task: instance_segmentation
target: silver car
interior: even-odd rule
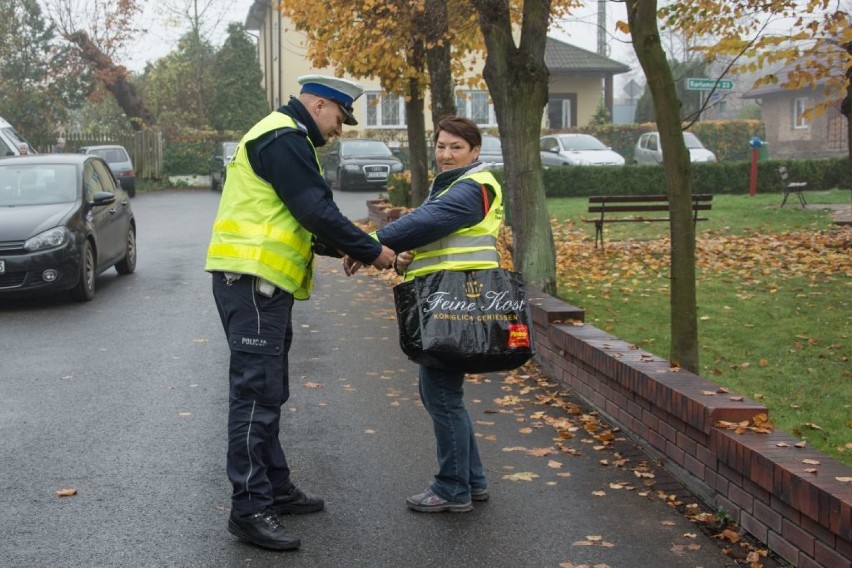
[[[84,146],[79,149],[79,153],[97,155],[105,160],[113,174],[120,183],[122,188],[126,191],[129,197],[135,197],[135,174],[133,164],[130,156],[127,150],[123,146],[117,145],[98,145],[94,146]]]
[[[593,136],[586,134],[567,133],[548,135],[540,138],[540,151],[542,163],[545,167],[569,165],[588,166],[603,166],[607,165],[622,166],[626,163],[624,158]]]
[[[634,152],[634,161],[639,164],[658,164],[662,163],[663,155],[658,132],[649,132],[641,135],[637,142]],[[703,162],[716,162],[716,157],[714,153],[706,148],[694,134],[690,132],[683,133],[685,143],[690,155],[690,160],[692,163]]]

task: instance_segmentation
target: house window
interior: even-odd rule
[[[479,126],[496,126],[496,116],[487,91],[458,91],[456,94],[456,100],[457,114],[470,119]]]
[[[809,128],[809,121],[805,114],[808,107],[808,98],[796,98],[794,101],[794,128],[799,129]]]
[[[404,105],[404,99],[394,94],[383,94],[379,92],[374,92],[370,93],[366,93],[367,113],[367,126],[379,128],[401,128],[406,127]]]

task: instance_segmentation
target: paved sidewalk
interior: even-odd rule
[[[284,437],[298,483],[325,496],[328,508],[320,516],[291,517],[286,524],[303,538],[303,549],[282,559],[289,566],[341,566],[329,547],[349,549],[344,566],[570,567],[574,566],[712,568],[740,565],[724,553],[721,545],[675,509],[695,502],[683,488],[632,444],[608,429],[557,385],[531,371],[468,377],[466,397],[490,483],[491,499],[465,514],[423,514],[406,510],[404,499],[428,486],[435,469],[435,448],[430,422],[417,397],[417,368],[399,351],[390,275],[364,270],[347,279],[336,259],[319,259],[312,301],[297,303],[294,315],[296,336],[291,356],[291,400],[285,408]],[[246,547],[247,558],[257,556],[262,565],[274,556]]]

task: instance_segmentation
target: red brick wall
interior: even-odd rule
[[[783,433],[760,434],[750,431],[740,434],[714,426],[720,420],[731,422],[746,421],[767,410],[764,406],[732,393],[719,392],[716,384],[684,370],[673,371],[668,361],[639,349],[593,326],[582,324],[583,311],[535,290],[528,290],[535,330],[537,362],[575,393],[590,403],[654,456],[663,458],[667,470],[714,508],[722,507],[746,530],[796,567],[850,568],[852,564],[852,485],[838,481],[836,477],[852,477],[852,469],[813,449],[793,447],[797,440]],[[821,465],[805,465],[804,459],[817,460]]]

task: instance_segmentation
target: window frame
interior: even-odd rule
[[[806,112],[809,107],[809,97],[797,97],[793,99],[793,129],[806,129],[810,127],[810,120],[806,117]]]
[[[366,108],[365,119],[364,123],[367,128],[403,129],[407,127],[405,112],[404,98],[394,94],[388,94],[381,91],[366,91],[364,98]],[[386,104],[393,104],[394,101],[397,104],[398,122],[393,124],[384,122],[385,116],[384,110]],[[379,102],[373,103],[374,99]]]
[[[458,115],[470,119],[481,128],[484,127],[497,127],[496,113],[494,109],[494,105],[489,93],[487,90],[469,89],[457,89],[455,92],[455,99]],[[478,118],[474,118],[471,109],[475,97],[481,95],[485,96],[487,101],[487,114],[488,112],[487,122],[479,122]]]

